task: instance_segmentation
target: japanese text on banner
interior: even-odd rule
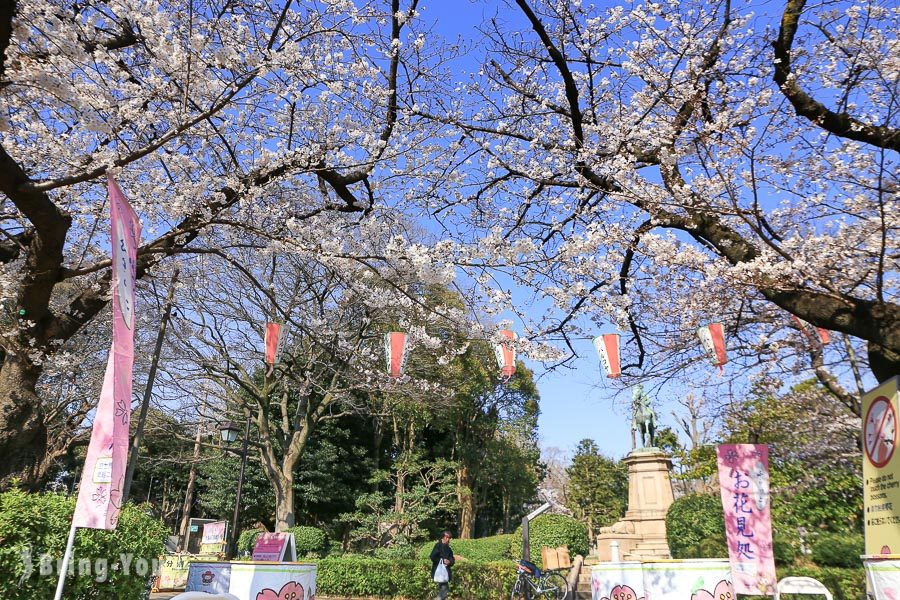
[[[745,594],[773,594],[776,581],[773,551],[769,488],[769,470],[767,445],[729,444],[717,447],[718,471],[729,555],[735,592]]]

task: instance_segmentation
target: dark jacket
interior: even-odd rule
[[[452,572],[451,568],[455,561],[452,549],[449,544],[444,544],[440,541],[438,541],[431,552],[430,557],[432,564],[431,575],[433,579],[439,561],[445,559],[449,560],[449,564],[446,566],[449,578],[452,578]]]

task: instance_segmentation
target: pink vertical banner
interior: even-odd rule
[[[725,525],[734,590],[740,594],[774,594],[776,581],[772,534],[768,452],[767,445],[739,444],[726,444],[717,446],[718,470]]]
[[[111,217],[113,338],[99,401],[94,418],[91,437],[82,476],[73,522],[74,527],[102,529],[114,529],[117,523],[128,454],[134,349],[133,343],[135,299],[136,259],[140,235],[139,220],[112,176],[108,176],[108,188]]]

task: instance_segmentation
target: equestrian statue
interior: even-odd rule
[[[651,401],[648,395],[644,392],[642,384],[638,384],[633,390],[632,409],[633,414],[632,429],[632,437],[633,447],[635,444],[635,433],[639,431],[641,438],[641,447],[653,447],[655,444],[655,436],[657,416],[651,405]]]

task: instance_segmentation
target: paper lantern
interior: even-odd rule
[[[697,330],[698,335],[705,350],[715,366],[722,367],[727,361],[723,327],[721,323],[712,323]]]
[[[271,374],[272,369],[278,360],[283,349],[287,334],[288,326],[283,324],[272,322],[266,324],[264,340],[265,350],[265,363],[270,366],[267,375]]]
[[[510,330],[502,330],[498,333],[506,339],[499,343],[495,344],[495,352],[499,369],[504,377],[508,380],[515,373],[516,367],[516,355],[515,348],[513,344],[517,338],[516,334]]]
[[[617,334],[604,334],[593,338],[593,344],[596,349],[601,363],[606,371],[609,378],[618,378],[621,374],[620,351],[620,336]]]
[[[404,372],[408,357],[407,334],[402,332],[390,332],[385,335],[385,355],[388,374],[394,378],[400,377]]]
[[[794,315],[791,315],[793,319],[801,330],[809,339],[813,343],[824,345],[830,343],[830,336],[829,331],[823,328],[816,327]]]

